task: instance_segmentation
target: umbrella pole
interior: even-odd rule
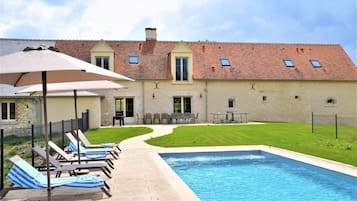
[[[46,71],[43,71],[42,74],[42,78],[43,98],[44,116],[44,120],[45,138],[45,142],[46,160],[47,180],[47,189],[48,201],[51,201],[51,186],[49,162],[49,157],[48,138],[48,128],[47,109],[47,102],[46,98],[47,92],[47,78]]]
[[[79,127],[78,122],[78,118],[77,103],[77,90],[74,90],[74,97],[75,113],[75,120],[76,118],[75,129],[76,129],[75,132],[77,139],[77,144],[78,150],[77,148],[78,154],[78,162],[80,165],[80,149],[79,136],[78,131]]]

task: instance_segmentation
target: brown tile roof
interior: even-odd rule
[[[345,52],[340,45],[298,44],[274,44],[252,43],[229,43],[207,42],[186,42],[193,52],[193,79],[241,80],[357,80],[357,68]],[[115,59],[115,72],[123,74],[134,79],[172,79],[170,73],[168,61],[168,55],[178,42],[152,41],[105,41],[114,49]],[[99,41],[77,41],[67,40],[65,41],[57,41],[56,46],[60,51],[86,61],[90,62],[90,49]],[[129,64],[128,55],[139,55],[139,64]],[[222,67],[220,63],[220,58],[229,58],[231,66],[227,67]],[[321,68],[313,68],[310,62],[311,58],[319,60],[322,66]],[[288,69],[282,61],[287,58],[294,62],[295,67]]]

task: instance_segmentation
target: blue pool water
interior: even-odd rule
[[[357,178],[300,162],[261,151],[236,151],[234,152],[177,153],[165,153],[160,155],[202,201],[235,201],[239,200],[246,201],[349,201],[357,201]]]

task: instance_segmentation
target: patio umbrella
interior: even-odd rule
[[[77,100],[77,91],[96,90],[106,90],[115,89],[126,88],[128,87],[109,81],[104,80],[101,80],[97,81],[87,81],[73,82],[55,83],[47,84],[47,92],[50,93],[55,93],[62,92],[73,91],[74,95],[74,103],[75,115],[76,123],[75,128],[76,126],[76,132],[78,131],[78,121]],[[39,84],[35,85],[33,85],[18,91],[17,93],[29,93],[32,95],[37,94],[41,94],[42,92],[42,86]],[[78,163],[80,163],[80,149],[78,148],[78,158]],[[78,133],[76,133],[77,138],[77,148],[78,146],[79,148],[79,141]]]
[[[11,54],[0,56],[0,83],[16,86],[22,86],[34,84],[42,84],[43,91],[44,125],[45,132],[44,136],[45,140],[46,157],[49,157],[48,142],[47,102],[46,100],[47,90],[47,83],[96,80],[133,80],[127,77],[104,69],[67,55],[58,52],[57,48],[41,46],[37,48],[26,48],[22,51]],[[46,160],[48,192],[48,200],[51,200],[51,192],[49,164],[48,160]]]

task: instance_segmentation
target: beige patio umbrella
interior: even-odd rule
[[[59,53],[57,49],[40,46],[37,48],[26,48],[22,51],[11,54],[0,56],[0,83],[7,84],[14,86],[22,86],[34,84],[42,84],[43,92],[43,96],[45,140],[46,157],[49,157],[48,142],[47,102],[46,100],[47,90],[47,83],[52,83],[76,81],[101,80],[133,80],[127,77],[104,69],[67,55]],[[48,192],[48,200],[51,200],[51,190],[49,165],[48,160],[46,160]]]
[[[127,88],[127,87],[120,84],[105,80],[100,80],[96,81],[89,81],[71,82],[57,83],[53,83],[47,84],[47,92],[50,93],[55,93],[62,92],[73,91],[74,95],[74,104],[76,124],[75,125],[76,131],[77,132],[79,127],[78,124],[77,98],[77,91],[98,90],[105,90],[116,89]],[[36,84],[38,85],[34,85],[30,86],[18,91],[17,93],[29,93],[32,95],[38,94],[42,94],[42,85],[40,84]],[[80,149],[78,149],[78,163],[80,163]],[[76,133],[77,139],[77,147],[79,147],[79,140],[78,133],[77,133]]]

